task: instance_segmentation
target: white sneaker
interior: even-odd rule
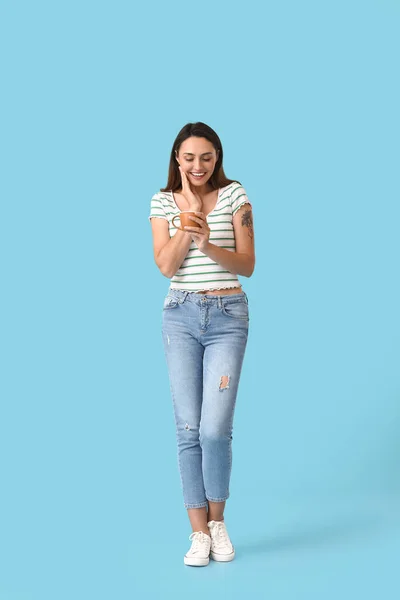
[[[194,532],[188,537],[192,542],[190,550],[185,554],[184,559],[184,564],[192,566],[205,566],[209,564],[209,557],[211,545],[211,540],[210,536],[201,531]]]
[[[235,555],[235,551],[228,534],[224,521],[217,521],[211,520],[208,524],[211,536],[211,556],[214,561],[227,562],[233,560]]]

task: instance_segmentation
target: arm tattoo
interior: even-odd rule
[[[249,209],[244,212],[242,216],[242,226],[246,226],[248,229],[248,234],[251,239],[253,239],[253,224],[252,213],[251,209]]]

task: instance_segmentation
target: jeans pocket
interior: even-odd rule
[[[247,322],[249,319],[249,312],[248,305],[246,301],[236,302],[228,302],[223,303],[222,309],[222,313],[230,318],[246,320]]]
[[[178,299],[172,295],[168,294],[164,299],[163,310],[175,308],[178,306]]]

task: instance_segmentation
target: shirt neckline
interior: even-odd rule
[[[218,192],[217,199],[216,203],[212,211],[206,215],[206,218],[213,213],[216,209],[219,202],[220,195],[223,188],[218,188]],[[174,195],[172,190],[170,191],[173,202],[175,206],[178,211],[181,211],[178,206],[175,200]]]

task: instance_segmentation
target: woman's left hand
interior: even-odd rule
[[[192,234],[192,239],[194,240],[200,251],[203,251],[209,242],[210,229],[206,220],[203,212],[197,212],[195,217],[190,218],[195,221],[200,225],[200,230],[198,227],[186,226],[185,225],[184,230]]]

